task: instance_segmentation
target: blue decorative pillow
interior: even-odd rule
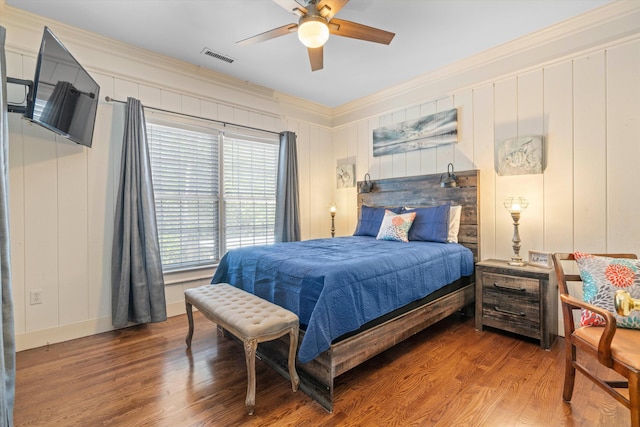
[[[377,236],[385,214],[385,208],[379,207],[381,208],[370,207],[363,205],[361,208],[360,217],[355,231],[353,236],[370,236],[375,237]],[[400,206],[396,208],[387,209],[397,214],[400,213],[402,209]]]
[[[386,210],[383,220],[376,238],[378,240],[384,240],[408,242],[408,233],[414,220],[416,213],[412,212],[401,214],[396,214],[389,210]]]
[[[447,204],[441,206],[409,209],[402,212],[415,212],[416,216],[408,235],[409,241],[427,241],[447,243],[449,231],[449,220],[450,206]]]

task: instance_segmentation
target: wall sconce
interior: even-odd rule
[[[458,186],[458,179],[454,172],[454,167],[452,163],[449,163],[447,169],[446,178],[444,172],[441,176],[440,186],[443,188],[450,188]]]
[[[366,173],[364,177],[364,181],[360,183],[360,185],[358,189],[360,194],[361,193],[370,193],[373,189],[373,182],[371,181],[369,173]]]
[[[332,204],[330,207],[331,223],[331,236],[332,238],[335,237],[335,220],[336,208],[335,204]]]
[[[521,212],[528,207],[529,202],[524,197],[509,197],[504,202],[504,206],[510,213],[513,220],[514,230],[512,241],[514,254],[508,264],[516,266],[522,266],[526,264],[519,255],[520,247],[521,247],[520,242],[521,242],[518,229],[520,216]]]

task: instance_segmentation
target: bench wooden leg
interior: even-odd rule
[[[257,345],[257,340],[253,339],[244,342],[248,381],[247,389],[246,404],[248,414],[251,415],[254,413],[255,403],[255,391],[256,387],[255,366],[255,360]]]
[[[296,369],[296,355],[298,340],[298,327],[292,327],[289,333],[290,340],[290,344],[288,360],[288,365],[289,371],[292,387],[293,392],[296,392],[298,389],[300,381]]]
[[[193,317],[192,308],[192,304],[186,301],[185,302],[186,306],[186,310],[189,326],[188,334],[187,335],[185,339],[185,341],[188,348],[189,346],[190,348],[192,339],[194,328]]]

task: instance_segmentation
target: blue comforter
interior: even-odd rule
[[[229,283],[288,309],[298,315],[302,326],[306,329],[298,355],[300,362],[306,363],[328,349],[334,339],[348,332],[354,331],[367,322],[425,296],[463,276],[472,274],[474,265],[472,252],[463,246],[453,243],[412,242],[407,243],[377,240],[372,237],[353,236],[330,239],[321,239],[244,248],[229,251],[221,260],[211,283]]]

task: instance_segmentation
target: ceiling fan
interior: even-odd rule
[[[308,0],[305,7],[295,0],[272,0],[288,11],[300,17],[298,24],[292,23],[262,33],[237,42],[241,45],[246,45],[264,41],[278,37],[297,31],[300,41],[307,47],[312,71],[323,69],[323,46],[331,34],[389,45],[395,34],[384,30],[349,21],[334,18],[334,16],[350,0]]]

